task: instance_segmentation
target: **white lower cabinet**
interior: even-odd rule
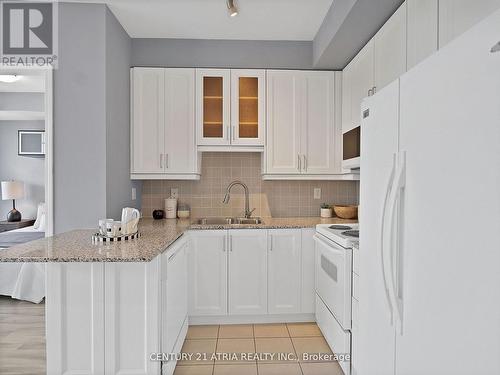
[[[228,234],[229,238],[229,286],[229,315],[246,314],[267,314],[267,231],[258,229],[243,229],[241,230],[230,230]]]
[[[189,303],[189,316],[222,315],[227,315],[227,250],[228,244],[226,230],[200,230],[190,232],[191,244],[189,251],[188,271],[189,279],[188,285]]]
[[[293,229],[278,229],[276,230],[269,230],[269,291],[269,314],[296,313],[301,313],[301,231]]]
[[[46,374],[79,374],[104,375],[104,324],[104,263],[47,263],[46,270],[47,283],[46,288]]]
[[[273,316],[292,314],[312,315],[315,310],[314,285],[314,228],[308,229],[275,229],[195,230],[190,232],[191,240],[189,260],[189,315],[194,317],[227,316],[228,321],[234,322],[238,321],[237,316]]]
[[[160,324],[160,287],[159,278],[160,256],[149,262],[113,263],[105,263],[104,299],[105,303],[105,374],[158,374],[160,369],[160,362],[149,361],[149,355],[160,350],[159,340]]]
[[[95,375],[110,374],[151,375],[160,373],[160,362],[149,361],[149,355],[160,350],[159,256],[149,262],[111,263],[49,263],[47,267],[46,304],[47,374],[90,374]]]
[[[176,361],[162,362],[149,359],[152,353],[179,353],[186,336],[189,317],[210,317],[223,321],[225,316],[235,322],[242,319],[259,322],[313,320],[314,282],[314,248],[311,244],[314,229],[243,229],[239,230],[194,230],[182,236],[160,255],[148,262],[47,263],[46,308],[47,374],[73,374],[110,375],[117,374],[140,375],[172,375]]]
[[[314,243],[315,228],[305,228],[301,230],[301,251],[302,255],[301,266],[301,313],[315,313],[315,241]]]

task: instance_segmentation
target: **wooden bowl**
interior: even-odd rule
[[[334,211],[337,216],[337,217],[345,219],[353,219],[357,218],[358,212],[358,206],[352,205],[334,205],[333,207]]]

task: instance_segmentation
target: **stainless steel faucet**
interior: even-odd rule
[[[245,215],[244,213],[245,218],[250,218],[252,213],[255,209],[250,210],[249,207],[249,191],[247,185],[240,181],[237,181],[237,180],[230,183],[227,188],[226,191],[223,201],[225,204],[229,203],[230,197],[230,192],[233,186],[238,185],[242,186],[244,188],[245,198]]]

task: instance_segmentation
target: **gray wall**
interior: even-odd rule
[[[25,183],[25,198],[16,201],[16,207],[21,213],[23,218],[35,218],[36,216],[38,203],[44,202],[45,198],[44,180],[45,176],[45,158],[38,156],[18,156],[17,139],[18,141],[18,130],[44,130],[44,121],[0,121],[0,181],[13,180],[21,181]],[[6,220],[6,215],[12,208],[12,201],[8,201],[0,200],[0,221]]]
[[[130,177],[130,85],[131,41],[128,35],[112,13],[106,7],[106,134],[106,206],[107,218],[121,219],[121,209],[126,206],[139,207],[140,203],[142,182],[131,182]],[[132,187],[137,188],[137,197],[136,201],[131,200]]]
[[[59,64],[54,76],[54,204],[55,233],[59,233],[76,228],[96,228],[98,219],[108,217],[119,219],[122,206],[140,206],[141,184],[131,182],[129,176],[129,72],[131,53],[131,40],[106,6],[102,4],[60,3],[59,10]],[[138,200],[131,201],[131,186],[137,187]]]
[[[105,5],[89,4],[73,4],[61,3],[59,7],[59,63],[54,75],[54,226],[56,233],[78,228],[91,228],[97,225],[97,220],[106,216],[106,135],[105,74]]]
[[[257,68],[312,69],[312,42],[294,41],[249,41],[215,40],[171,39],[132,39],[132,66],[192,67],[248,68]]]
[[[44,112],[44,93],[37,93],[15,92],[0,92],[0,110],[40,111]]]
[[[315,68],[322,69],[327,69],[342,70],[362,48],[376,33],[397,9],[403,2],[403,0],[335,0],[325,18],[313,42],[313,64]]]

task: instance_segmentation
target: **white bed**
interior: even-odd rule
[[[5,295],[17,299],[29,301],[35,303],[40,303],[43,299],[45,295],[45,263],[6,263],[0,262],[0,295]],[[39,232],[43,233],[43,230],[35,229],[34,226],[30,226],[9,232]]]

